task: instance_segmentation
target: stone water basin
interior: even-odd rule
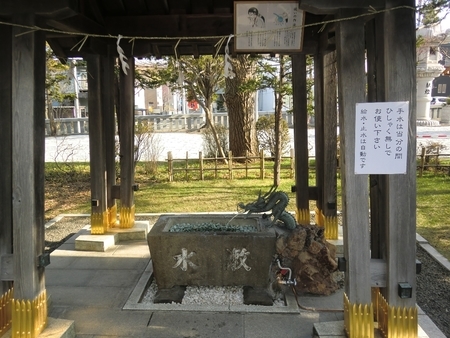
[[[153,266],[153,274],[159,289],[167,289],[177,286],[248,286],[256,288],[266,288],[269,284],[269,277],[270,267],[274,258],[276,236],[273,228],[267,228],[268,223],[260,215],[228,214],[191,214],[187,215],[162,215],[152,228],[147,237]],[[204,223],[211,223],[231,226],[239,228],[246,228],[247,232],[237,232],[216,230],[212,231],[182,232],[170,232],[171,228],[177,228],[181,224],[187,224],[201,228]]]

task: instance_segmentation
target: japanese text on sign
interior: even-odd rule
[[[356,110],[355,135],[355,174],[402,174],[406,173],[408,135],[408,126],[409,102],[380,102],[376,103],[356,103]]]

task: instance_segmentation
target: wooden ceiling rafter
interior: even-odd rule
[[[145,9],[145,13],[149,12],[149,9],[147,4],[145,0],[135,0],[133,1],[127,1],[124,5],[127,15],[137,15],[142,13],[143,9]]]
[[[99,3],[99,8],[101,8],[102,12],[105,13],[104,16],[111,15],[123,15],[124,12],[125,14],[125,8],[122,0],[98,0],[97,3]],[[89,0],[92,1],[94,0]]]
[[[106,34],[106,29],[105,31],[104,26],[100,25],[96,22],[82,15],[79,14],[63,20],[47,20],[47,24],[51,27],[63,31],[77,32],[83,34],[100,34],[98,35]]]
[[[299,0],[299,8],[313,14],[319,15],[334,14],[339,10],[346,9],[364,9],[368,10],[379,9],[383,9],[385,6],[385,0],[341,0],[337,1],[321,0]]]
[[[121,44],[128,55],[139,57],[153,56],[159,58],[168,55],[175,55],[174,48],[178,38],[182,38],[179,47],[178,55],[192,55],[196,57],[205,54],[215,54],[217,50],[214,46],[221,37],[228,36],[234,32],[234,0],[61,0],[56,3],[51,0],[43,0],[43,12],[47,14],[52,13],[55,17],[42,16],[43,27],[50,27],[63,32],[60,34],[54,33],[47,34],[50,44],[62,58],[80,56],[93,51],[86,42],[81,50],[72,48],[89,34],[104,36],[94,38],[89,36],[89,40],[101,39],[105,45],[112,45],[116,43],[115,39],[119,34],[127,38],[122,40]],[[343,0],[334,2],[327,0],[300,0],[302,9],[324,6],[326,2],[325,11],[333,12],[337,6],[343,4],[347,6],[362,7],[352,0]],[[304,34],[304,44],[301,53],[307,53],[314,52],[317,48],[317,31],[322,27],[318,26],[306,27]],[[318,15],[307,13],[304,23],[319,22],[323,20],[324,14]],[[379,4],[385,0],[360,0],[364,5],[375,2],[375,6]],[[12,10],[13,0],[6,0],[7,4],[6,8]],[[0,14],[6,11],[2,5]],[[64,32],[72,33],[64,37]],[[236,55],[235,51],[231,48],[230,52]],[[133,47],[128,46],[132,39]],[[219,52],[223,53],[224,45]],[[71,35],[77,32],[81,35]],[[34,0],[27,0],[34,4]],[[332,13],[329,18],[333,17]]]
[[[97,1],[94,1],[84,0],[85,7],[87,8],[86,12],[82,12],[85,13],[87,13],[88,12],[92,14],[93,20],[97,22],[102,25],[104,25],[104,18],[100,8],[99,7]]]

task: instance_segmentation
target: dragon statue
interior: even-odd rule
[[[296,228],[297,224],[295,219],[289,212],[285,211],[289,201],[289,198],[287,194],[281,191],[276,191],[277,186],[272,186],[270,190],[265,195],[261,196],[261,191],[260,191],[257,199],[253,202],[246,204],[241,203],[243,202],[238,203],[238,207],[242,209],[249,214],[254,213],[268,212],[268,211],[272,210],[272,213],[267,216],[269,217],[273,216],[272,225],[276,224],[279,220],[287,229],[292,230]]]

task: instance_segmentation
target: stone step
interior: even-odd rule
[[[92,251],[103,252],[114,246],[120,242],[136,240],[146,240],[150,227],[149,221],[135,221],[134,227],[125,229],[117,228],[110,228],[107,233],[99,235],[92,235],[90,232],[90,227],[87,227],[86,232],[90,234],[81,234],[75,240],[75,250],[82,251]]]

